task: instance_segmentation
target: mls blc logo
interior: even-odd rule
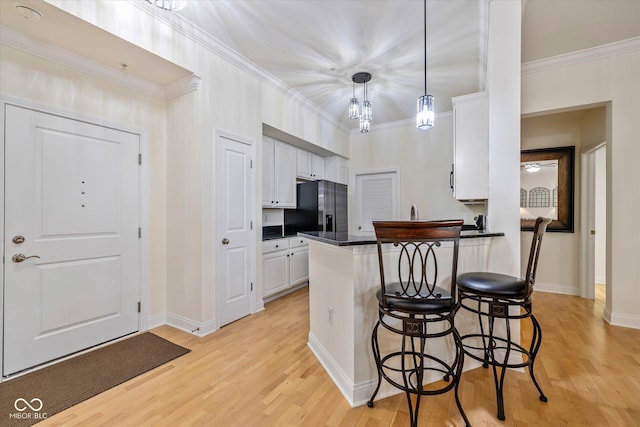
[[[10,419],[35,419],[39,420],[47,418],[47,412],[39,412],[43,409],[43,404],[42,400],[38,398],[34,398],[29,401],[24,398],[19,398],[14,401],[14,408],[19,412],[10,413],[9,416]]]

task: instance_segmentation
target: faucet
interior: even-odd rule
[[[417,220],[419,219],[419,215],[417,206],[414,204],[412,204],[410,212],[410,219],[413,220]]]

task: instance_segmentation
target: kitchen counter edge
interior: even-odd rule
[[[309,239],[308,240],[318,241],[336,246],[350,246],[376,244],[375,235],[361,236],[345,234],[339,234],[336,239],[335,233],[313,232],[300,232],[296,235]],[[461,233],[461,239],[496,237],[504,236],[504,232],[495,232],[471,230],[463,230]]]

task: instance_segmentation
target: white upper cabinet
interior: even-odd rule
[[[348,173],[348,160],[342,157],[338,156],[332,156],[324,159],[325,161],[325,170],[324,179],[325,179],[347,185],[349,176]]]
[[[305,150],[299,149],[296,150],[297,156],[297,177],[305,179],[311,179],[311,163],[312,165],[311,157],[311,153]]]
[[[489,144],[488,107],[488,94],[483,92],[452,98],[453,112],[454,163],[452,167],[450,182],[454,197],[458,200],[465,201],[488,199],[489,166],[488,164]]]
[[[296,208],[296,152],[295,148],[276,140],[263,136],[263,166],[262,181],[263,189],[262,206],[270,208]]]
[[[263,158],[262,165],[262,207],[271,207],[275,201],[274,192],[274,183],[275,141],[269,137],[263,136],[262,157]]]
[[[317,180],[324,179],[324,175],[325,161],[323,157],[302,149],[296,149],[297,157],[297,177],[302,179],[313,180]]]
[[[284,208],[296,208],[296,153],[295,148],[276,140],[275,145],[275,164],[274,181],[275,207]]]
[[[325,162],[324,158],[316,154],[312,154],[311,159],[311,175],[312,179],[317,180],[324,179],[324,174]]]

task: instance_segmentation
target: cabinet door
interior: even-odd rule
[[[273,253],[267,255],[263,255],[263,272],[264,296],[268,296],[288,288],[289,284],[289,260],[290,256],[288,251],[282,251]]]
[[[275,143],[275,187],[274,191],[275,195],[275,207],[282,208],[296,208],[296,148],[277,141]]]
[[[325,162],[324,158],[318,155],[313,154],[311,157],[312,163],[311,171],[311,175],[312,179],[317,180],[324,179],[324,172]]]
[[[291,251],[290,262],[290,285],[293,286],[307,281],[309,276],[308,247],[304,247]]]
[[[297,177],[305,179],[312,179],[312,162],[311,158],[312,156],[310,152],[300,149],[296,149],[297,157],[297,163],[296,167],[297,171]]]
[[[262,156],[262,207],[272,207],[275,201],[274,198],[274,173],[275,169],[274,160],[274,141],[267,137],[263,137]]]
[[[454,197],[459,200],[488,199],[488,151],[489,147],[488,122],[488,100],[485,92],[476,94],[468,95],[452,99],[454,108],[454,149],[453,186]]]

